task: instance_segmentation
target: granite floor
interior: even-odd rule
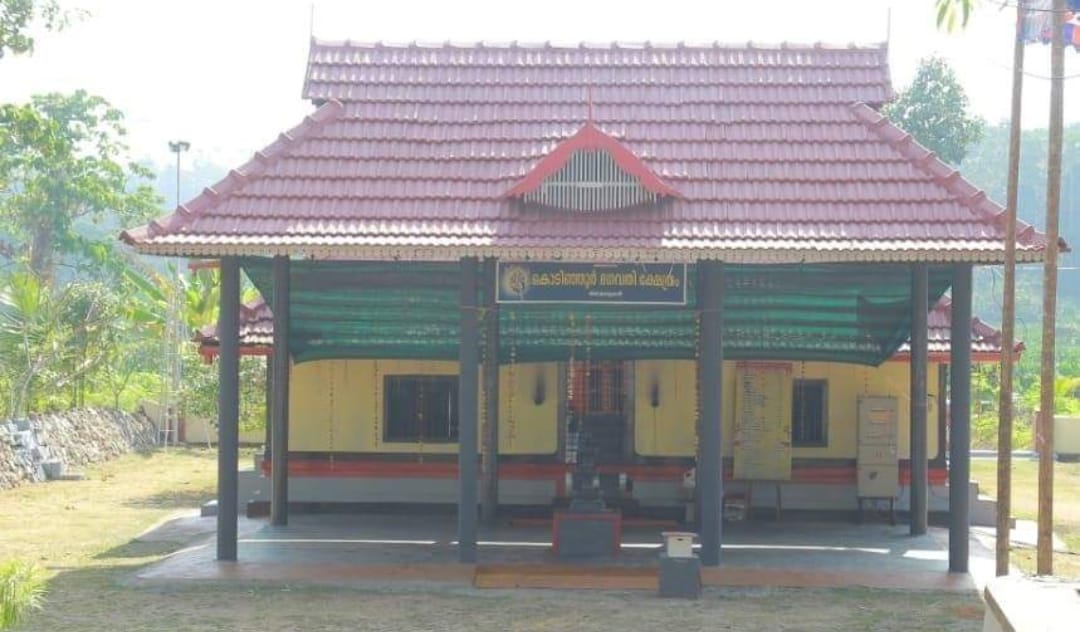
[[[510,526],[508,522],[480,530],[477,565],[457,563],[456,520],[450,515],[321,514],[291,516],[288,527],[272,527],[265,520],[241,519],[238,562],[216,562],[213,532],[214,518],[183,517],[184,524],[163,524],[162,529],[206,533],[200,541],[137,573],[137,581],[228,579],[295,582],[436,581],[472,583],[478,568],[499,566],[544,567],[568,565],[551,554],[550,528]],[[721,566],[703,571],[705,584],[752,586],[866,586],[888,588],[975,590],[988,563],[992,574],[992,559],[978,541],[972,540],[972,575],[948,573],[948,531],[932,527],[927,535],[911,538],[905,525],[786,521],[744,521],[724,524]],[[654,568],[661,546],[660,528],[628,528],[623,531],[621,553],[617,558],[575,563],[585,572],[589,567]],[[155,538],[154,531],[142,537]]]

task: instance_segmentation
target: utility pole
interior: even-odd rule
[[[1015,317],[1016,229],[1017,217],[1019,166],[1021,141],[1021,118],[1025,44],[1023,33],[1025,2],[1017,2],[1016,29],[1014,41],[1013,76],[1009,145],[1009,161],[1007,185],[1004,278],[1002,316],[1002,331],[999,403],[999,423],[997,459],[996,576],[1003,576],[1009,573],[1009,549],[1011,525],[1011,484],[1013,416],[1013,397]]]
[[[184,325],[182,321],[182,293],[177,279],[169,279],[171,285],[167,310],[164,337],[164,364],[162,378],[161,425],[162,441],[165,446],[179,441],[179,394],[182,368],[181,346],[185,343]],[[168,142],[169,150],[176,154],[176,208],[180,207],[181,161],[181,154],[190,149],[190,143],[182,140]]]
[[[1039,459],[1037,559],[1036,570],[1038,575],[1053,575],[1053,550],[1052,537],[1053,517],[1054,403],[1056,306],[1060,199],[1062,158],[1064,79],[1064,31],[1066,11],[1066,0],[1054,0],[1052,18],[1050,116],[1049,125],[1046,230],[1047,243],[1045,253],[1043,288],[1043,316],[1039,427],[1037,431]]]

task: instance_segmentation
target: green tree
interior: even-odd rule
[[[51,287],[59,262],[76,267],[89,263],[97,269],[112,250],[112,242],[88,239],[77,227],[80,222],[99,222],[108,219],[129,225],[146,220],[158,211],[160,200],[149,186],[137,183],[152,175],[145,167],[122,160],[125,153],[123,115],[103,99],[79,90],[72,95],[50,94],[34,97],[29,105],[0,105],[0,231],[9,241],[0,248],[0,256],[23,260],[42,283]]]
[[[82,11],[64,11],[57,0],[0,0],[0,59],[7,53],[18,55],[32,53],[34,48],[35,42],[29,31],[35,24],[39,24],[48,30],[60,30],[72,21],[86,14]]]
[[[122,300],[112,287],[99,282],[76,282],[54,289],[46,288],[32,271],[22,269],[8,274],[0,286],[0,357],[7,394],[7,410],[9,414],[23,414],[31,410],[56,407],[79,402],[84,378],[102,365],[119,342],[118,335],[123,330],[114,326],[122,313]]]
[[[950,31],[955,30],[958,25],[962,28],[967,26],[968,22],[973,11],[977,0],[935,0],[935,4],[937,13],[936,17],[937,25]]]
[[[982,119],[969,113],[969,99],[951,67],[939,56],[923,59],[910,86],[900,94],[896,100],[885,108],[886,115],[923,145],[933,151],[946,162],[957,166],[963,159],[969,146],[981,138],[984,126]]]

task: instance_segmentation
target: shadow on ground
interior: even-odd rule
[[[214,497],[212,492],[208,492],[204,490],[184,490],[170,490],[128,500],[124,504],[129,507],[144,508],[185,509],[200,506]]]
[[[153,541],[133,540],[131,541],[104,551],[94,556],[93,559],[98,560],[147,558],[151,557],[156,558],[170,554],[184,547],[186,543],[177,541]]]

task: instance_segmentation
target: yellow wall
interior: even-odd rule
[[[324,360],[293,365],[290,386],[290,448],[299,451],[411,453],[457,453],[457,443],[383,442],[383,377],[396,374],[456,375],[457,362],[397,360]],[[792,362],[792,378],[828,380],[828,444],[823,447],[793,447],[793,458],[854,458],[856,454],[856,404],[862,394],[895,396],[899,405],[899,452],[902,459],[908,456],[909,401],[908,396],[909,364],[890,361],[876,368],[830,363]],[[693,456],[696,448],[695,417],[696,372],[694,361],[636,361],[634,369],[634,428],[636,453],[645,456]],[[500,368],[500,454],[550,455],[556,453],[559,409],[564,385],[560,383],[557,363],[535,363]],[[736,362],[725,362],[723,390],[723,454],[732,455]],[[928,454],[937,455],[937,365],[929,366]],[[539,406],[534,400],[536,385],[542,378],[545,396]],[[652,407],[650,393],[654,381],[659,392],[658,406]]]
[[[899,406],[899,454],[903,459],[909,456],[909,365],[901,362],[888,362],[877,368],[832,363],[792,362],[792,379],[825,379],[828,383],[828,445],[821,447],[794,447],[792,453],[793,458],[854,458],[856,454],[856,404],[860,394],[896,396]],[[649,456],[692,456],[695,451],[695,364],[691,361],[640,361],[635,364],[635,447],[638,454]],[[723,454],[731,457],[734,426],[736,362],[725,362],[723,390]],[[937,455],[937,365],[930,365],[928,372],[929,400],[928,413],[928,454]],[[649,389],[653,380],[657,380],[660,394],[659,407],[650,406]]]
[[[651,360],[636,362],[634,368],[634,443],[638,454],[654,456],[677,456],[692,455],[696,453],[696,435],[695,428],[697,391],[696,386],[696,366],[694,361],[669,361]],[[656,392],[657,406],[653,407],[652,394],[654,388]]]
[[[218,440],[217,431],[207,419],[198,417],[189,417],[184,419],[184,443],[195,445],[204,445],[208,443],[216,444]],[[265,428],[254,428],[256,429],[241,430],[239,434],[239,443],[247,445],[260,445],[265,442],[266,434]]]
[[[457,453],[457,443],[387,442],[383,440],[384,428],[382,393],[384,378],[388,375],[457,375],[457,362],[404,360],[322,360],[292,366],[290,385],[290,449],[298,451],[333,452],[427,453],[434,454]],[[508,454],[553,454],[556,450],[559,391],[557,387],[558,369],[555,363],[503,366],[500,373],[500,452]],[[542,375],[546,396],[539,406],[533,401],[536,382]],[[511,398],[511,381],[514,387]]]
[[[558,378],[558,365],[554,363],[533,363],[501,367],[499,385],[499,453],[504,454],[555,454],[557,450],[557,436],[560,395],[565,389],[560,386]],[[543,393],[542,403],[537,404],[537,387],[541,382]]]

